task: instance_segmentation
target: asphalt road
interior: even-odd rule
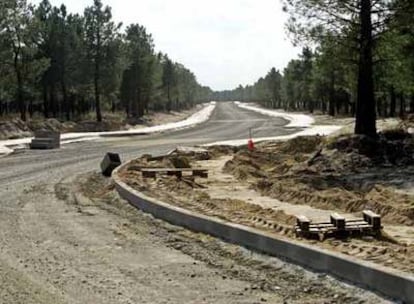
[[[317,279],[283,262],[277,269],[284,269],[280,273],[272,271],[272,275],[280,286],[286,286],[285,292],[278,293],[271,289],[250,288],[254,279],[234,274],[233,266],[241,267],[239,262],[229,257],[229,253],[219,254],[225,244],[202,247],[205,242],[193,237],[190,232],[177,231],[164,223],[151,219],[121,201],[114,205],[79,204],[73,198],[73,186],[78,180],[78,175],[98,170],[100,162],[106,152],[118,152],[124,161],[145,153],[158,154],[166,152],[178,145],[191,145],[231,139],[247,139],[248,131],[252,127],[255,137],[284,135],[295,130],[284,130],[286,121],[241,109],[231,103],[218,103],[209,121],[192,128],[147,136],[102,139],[98,141],[69,144],[58,150],[41,151],[29,150],[0,159],[0,303],[254,303],[267,301],[274,302],[302,303],[303,298],[295,302],[299,294],[310,294],[302,286],[315,283]],[[330,298],[344,292],[349,293],[349,303],[362,298],[369,303],[380,303],[380,299],[368,292],[332,280],[323,283],[321,290],[309,295],[310,300],[323,296]],[[254,273],[258,270],[244,265],[239,272]],[[181,240],[179,248],[171,245],[171,238]]]

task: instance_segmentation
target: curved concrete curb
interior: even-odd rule
[[[177,225],[182,226],[194,231],[205,233],[254,250],[286,259],[291,262],[320,272],[327,273],[336,277],[370,289],[389,297],[409,303],[414,303],[414,276],[404,273],[397,273],[391,269],[368,262],[363,262],[342,254],[332,252],[304,244],[295,243],[287,239],[278,238],[271,234],[256,229],[210,217],[162,202],[147,196],[133,189],[122,181],[118,175],[118,171],[129,163],[126,163],[114,171],[112,175],[117,190],[121,197],[127,200],[133,205],[145,212],[151,213],[155,217]]]

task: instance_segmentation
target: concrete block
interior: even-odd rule
[[[121,165],[121,160],[119,154],[115,153],[107,152],[100,165],[102,174],[109,177],[114,169]]]
[[[30,145],[31,150],[32,149],[52,149],[59,148],[60,146],[60,133],[58,132],[50,131],[46,131],[40,130],[42,131],[35,131],[34,133],[35,137],[32,141]]]

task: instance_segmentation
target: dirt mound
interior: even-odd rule
[[[293,153],[291,154],[301,153],[305,154],[314,152],[321,145],[324,139],[320,136],[300,136],[298,137],[297,137],[282,143],[280,149],[281,153]]]
[[[166,166],[164,167],[183,168],[191,168],[190,160],[189,157],[178,155],[170,155],[166,157],[165,156],[163,163]]]
[[[238,158],[231,160],[226,163],[224,168],[224,172],[230,173],[237,177],[238,179],[243,180],[247,179],[251,177],[260,178],[264,178],[268,175],[261,169],[261,164],[260,160],[256,159],[254,155],[257,153],[243,150],[236,154]]]
[[[212,146],[208,148],[209,153],[212,159],[213,158],[217,158],[224,155],[229,155],[237,152],[239,149],[238,147],[225,145],[218,145],[216,146]]]
[[[369,166],[387,165],[388,164],[399,166],[414,165],[414,136],[401,129],[397,129],[393,130],[389,130],[379,134],[378,138],[373,138],[361,135],[343,136],[334,139],[324,147],[328,150],[336,150],[339,152],[332,156],[332,155],[327,154],[330,160],[335,160],[341,153],[344,157],[340,158],[342,162],[349,163],[346,158],[356,160],[359,158]],[[319,155],[323,158],[323,153]]]
[[[74,131],[79,132],[103,132],[110,131],[125,130],[127,129],[127,125],[122,121],[112,120],[105,120],[101,122],[97,122],[93,120],[88,120],[90,121],[83,121],[77,122]]]
[[[195,160],[208,160],[211,158],[210,153],[210,151],[206,149],[198,147],[188,147],[180,146],[167,153],[172,156],[175,155],[185,156]]]
[[[11,119],[13,120],[5,121],[0,121],[0,140],[5,139],[13,139],[30,136],[32,135],[30,128],[28,127],[26,123],[19,119]]]
[[[226,163],[224,171],[233,175],[239,180],[251,182],[252,187],[264,195],[294,204],[305,204],[324,209],[334,209],[349,212],[359,212],[365,209],[371,209],[382,215],[385,221],[410,225],[414,225],[414,196],[396,190],[397,186],[408,181],[414,182],[410,167],[414,169],[414,136],[402,130],[391,130],[378,135],[377,139],[354,135],[337,137],[325,142],[321,137],[313,136],[292,139],[284,143],[268,143],[259,145],[254,152],[242,150],[235,154],[234,158]]]
[[[373,178],[366,174],[355,179],[355,174],[349,174],[346,178],[337,172],[330,173],[308,172],[297,174],[290,168],[287,174],[278,174],[274,169],[289,160],[296,165],[305,163],[314,156],[315,152],[293,155],[281,151],[282,142],[262,146],[252,153],[243,149],[237,152],[232,161],[227,161],[230,157],[219,157],[223,161],[211,160],[205,161],[211,165],[210,179],[198,179],[190,176],[181,178],[172,176],[160,175],[155,179],[143,179],[141,174],[133,169],[141,162],[145,162],[149,166],[162,165],[165,160],[160,158],[156,161],[148,161],[151,157],[137,161],[126,170],[129,175],[122,177],[130,186],[162,201],[190,210],[227,221],[252,227],[283,237],[292,238],[299,242],[315,244],[316,241],[296,238],[293,228],[296,220],[292,213],[268,204],[263,204],[253,200],[247,185],[252,184],[263,194],[267,194],[283,201],[316,206],[331,210],[342,210],[350,212],[372,209],[384,215],[385,222],[398,222],[412,225],[413,206],[410,195],[397,194],[392,188],[365,181]],[[411,272],[414,268],[411,245],[406,245],[398,240],[390,242],[390,238],[370,238],[338,240],[330,239],[316,243],[319,247],[340,252],[353,257]],[[220,171],[224,163],[228,171],[243,179],[247,178],[248,182],[236,182]],[[219,195],[229,187],[227,196]],[[200,166],[204,161],[199,161],[193,166]],[[234,194],[241,191],[242,195]],[[315,149],[321,149],[317,144]]]

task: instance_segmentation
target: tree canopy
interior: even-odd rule
[[[110,7],[104,5],[101,0],[94,0],[92,6],[86,7],[83,14],[69,14],[65,6],[52,6],[48,0],[44,0],[37,6],[29,5],[26,0],[2,0],[0,4],[0,115],[18,112],[23,120],[37,113],[47,118],[52,117],[61,119],[74,120],[91,111],[95,111],[97,121],[102,121],[102,111],[124,111],[130,117],[140,117],[150,110],[177,110],[189,107],[196,103],[210,100],[212,92],[210,88],[201,86],[193,73],[181,64],[175,62],[165,54],[155,53],[153,39],[142,24],[132,24],[124,27],[113,21]]]
[[[333,115],[356,115],[355,133],[376,137],[376,116],[395,116],[398,105],[399,116],[404,116],[406,112],[414,113],[414,70],[413,66],[414,58],[413,46],[414,40],[414,1],[407,0],[283,0],[284,8],[290,17],[286,27],[294,43],[303,46],[303,50],[299,58],[290,61],[279,79],[272,77],[273,69],[265,76],[252,85],[240,86],[236,89],[222,92],[216,92],[217,99],[255,100],[268,107],[312,111],[316,110]],[[277,88],[278,94],[270,94]]]

